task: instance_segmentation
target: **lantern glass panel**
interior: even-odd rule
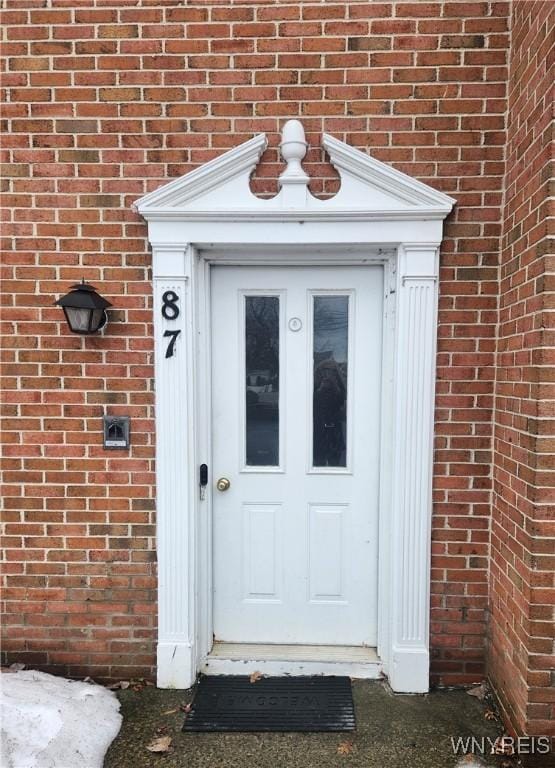
[[[86,332],[90,330],[90,324],[89,326],[91,310],[86,308],[64,307],[69,325],[74,332]]]
[[[105,313],[105,309],[94,309],[92,311],[90,323],[90,328],[93,332],[99,329],[104,325]]]

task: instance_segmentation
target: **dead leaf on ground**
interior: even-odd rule
[[[484,714],[485,719],[488,720],[497,720],[497,716],[495,712],[491,709],[487,709]]]
[[[175,709],[168,710],[163,712],[162,715],[167,716],[172,715],[178,712],[179,712],[179,708],[175,708]]]
[[[353,753],[354,746],[352,741],[344,741],[339,744],[337,748],[337,753],[343,755],[347,755]]]
[[[250,676],[250,683],[255,683],[260,680],[263,676],[261,672],[259,671],[254,671]]]
[[[139,678],[137,679],[123,680],[115,683],[107,687],[111,690],[116,690],[120,689],[124,690],[130,688],[136,692],[141,692],[146,686],[155,685],[149,681],[147,681],[143,678]]]
[[[127,689],[130,687],[131,683],[128,681],[119,681],[115,683],[114,683],[107,688],[110,690],[116,690],[123,689],[121,690]]]
[[[166,753],[169,751],[172,741],[171,736],[162,736],[152,740],[146,747],[147,750],[154,753]]]
[[[466,691],[468,695],[474,696],[481,701],[483,701],[487,695],[488,691],[485,682],[479,685]]]
[[[159,736],[166,735],[168,732],[168,726],[166,725],[162,725],[156,728],[156,734]]]
[[[186,713],[188,713],[191,711],[192,707],[193,706],[189,703],[182,703],[179,708],[182,711]]]

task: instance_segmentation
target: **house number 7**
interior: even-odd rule
[[[179,317],[180,311],[177,302],[179,301],[179,297],[173,290],[167,290],[162,296],[162,306],[161,313],[164,319],[169,320],[175,320]],[[170,338],[165,356],[166,359],[172,357],[175,351],[175,343],[182,330],[166,330],[163,335],[166,338]]]

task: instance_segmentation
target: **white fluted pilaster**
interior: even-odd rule
[[[157,533],[158,581],[159,612],[158,617],[157,678],[159,687],[189,688],[196,676],[193,642],[194,632],[194,613],[190,593],[193,589],[194,567],[192,488],[192,386],[190,374],[190,319],[191,315],[190,276],[190,255],[186,247],[175,251],[154,250],[153,305],[155,341]],[[175,319],[166,319],[162,316],[163,296],[166,291],[173,291],[178,297],[179,316]],[[171,339],[163,335],[167,330],[180,332],[175,344],[173,357],[164,357]]]
[[[437,308],[438,252],[437,245],[405,245],[399,249],[397,292],[397,328],[395,374],[395,426],[396,432],[393,475],[391,586],[391,602],[392,630],[389,674],[392,687],[395,691],[424,692],[429,689],[429,616],[433,443],[433,425]]]

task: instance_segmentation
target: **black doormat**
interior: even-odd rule
[[[348,731],[356,729],[350,677],[276,677],[262,678],[252,684],[248,676],[202,676],[190,711],[183,727],[183,731],[230,731],[245,732],[268,731]]]

